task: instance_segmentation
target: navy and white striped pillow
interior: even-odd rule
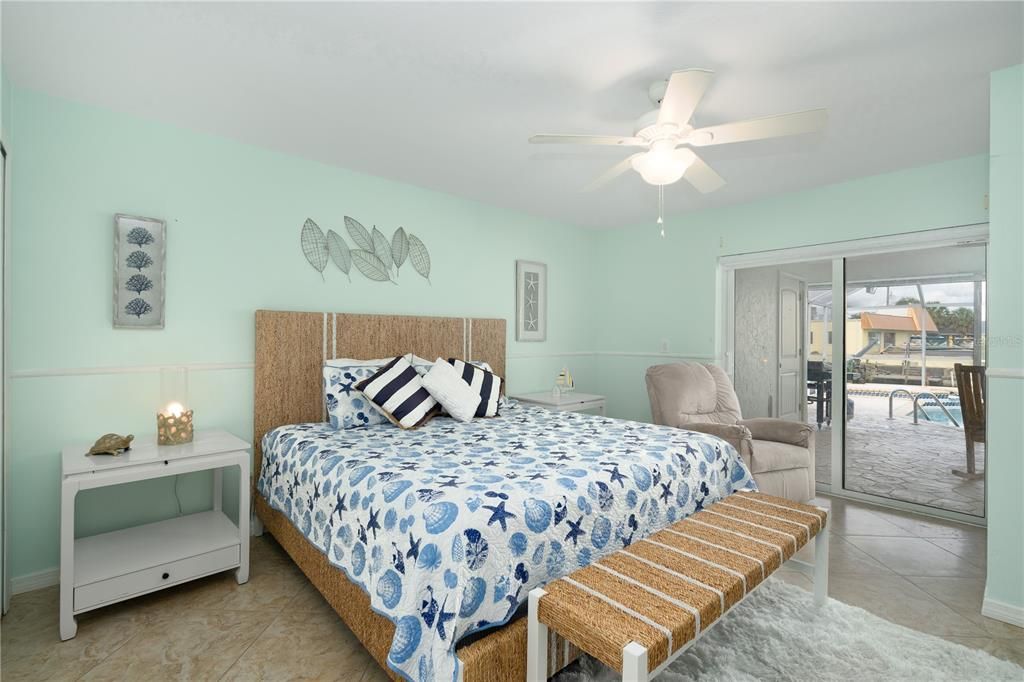
[[[416,428],[425,424],[440,412],[440,406],[423,386],[421,377],[405,357],[399,356],[389,362],[372,376],[359,383],[356,387],[366,396],[376,409],[396,425],[404,429]]]
[[[498,411],[502,379],[495,374],[482,368],[455,358],[449,358],[448,361],[461,376],[464,381],[480,394],[481,400],[474,417],[493,417],[498,415]]]

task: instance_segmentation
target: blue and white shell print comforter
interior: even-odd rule
[[[732,446],[712,436],[666,427],[574,413],[560,413],[512,402],[498,417],[461,424],[449,418],[436,418],[420,430],[406,431],[387,425],[338,431],[323,423],[282,426],[265,434],[258,490],[273,508],[283,512],[310,541],[369,594],[373,609],[397,624],[388,660],[391,667],[411,681],[454,680],[457,673],[456,642],[467,634],[507,622],[531,590],[632,542],[737,490],[755,490],[751,475]]]

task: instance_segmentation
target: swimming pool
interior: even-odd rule
[[[919,410],[924,414],[919,416],[922,421],[930,421],[934,423],[944,424],[961,428],[963,423],[961,404],[960,406],[959,396],[947,396],[949,397],[940,398],[939,401],[929,398],[922,399],[918,403]],[[944,411],[940,408],[938,403],[941,403],[957,422],[955,425],[951,423]]]

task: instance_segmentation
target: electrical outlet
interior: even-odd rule
[[[669,352],[669,339],[662,339],[660,346],[660,352],[665,353]]]

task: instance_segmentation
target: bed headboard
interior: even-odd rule
[[[360,359],[386,358],[410,352],[427,359],[456,357],[488,362],[499,376],[505,377],[506,359],[506,320],[500,319],[355,314],[324,312],[297,312],[257,310],[255,319],[254,444],[254,474],[258,477],[262,462],[261,441],[267,431],[281,425],[326,420],[322,384],[322,368],[325,360],[342,357]]]

